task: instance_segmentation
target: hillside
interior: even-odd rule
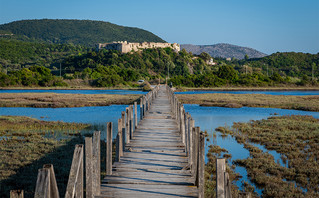
[[[315,54],[290,52],[278,52],[262,58],[258,58],[250,59],[246,61],[242,60],[240,64],[243,65],[249,65],[253,67],[258,67],[262,66],[265,71],[267,66],[272,70],[279,72],[279,73],[293,77],[300,77],[300,78],[304,75],[308,76],[312,76],[312,71],[315,77],[319,75],[319,70],[316,68],[319,64],[319,53]]]
[[[266,56],[267,55],[263,53],[251,48],[243,47],[229,44],[225,44],[205,45],[200,45],[182,44],[180,49],[184,49],[187,51],[197,55],[203,52],[205,52],[209,54],[213,57],[230,58],[244,59],[244,58],[246,54],[251,58],[258,58]]]
[[[121,26],[107,22],[86,20],[64,20],[42,19],[40,20],[22,20],[0,25],[0,33],[7,34],[13,34],[17,36],[25,36],[29,38],[53,43],[68,43],[84,45],[90,47],[95,47],[97,43],[102,43],[116,41],[143,42],[145,41],[150,42],[166,42],[152,33],[143,29]]]
[[[59,67],[59,64],[66,58],[71,55],[77,55],[80,53],[86,53],[89,49],[85,47],[79,45],[61,44],[50,44],[42,42],[41,44],[40,42],[24,41],[15,39],[5,38],[0,38],[0,72],[3,67],[8,68],[8,71],[14,70],[25,67],[28,67],[32,65],[39,65],[48,67],[52,69],[55,67]]]

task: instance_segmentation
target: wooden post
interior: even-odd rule
[[[225,189],[225,197],[228,198],[232,198],[231,193],[231,183],[229,178],[229,174],[226,172],[224,173],[224,177],[225,181],[224,179]]]
[[[126,119],[125,134],[125,141],[126,145],[128,143],[130,143],[130,135],[129,120],[130,118],[129,113],[129,109],[127,106],[126,111]]]
[[[185,145],[185,122],[184,118],[185,112],[183,108],[183,106],[181,103],[180,107],[181,111],[180,112],[180,126],[181,126],[180,128],[180,132],[182,140],[183,145]]]
[[[224,174],[226,170],[225,161],[225,159],[216,159],[216,177],[217,175],[216,182],[216,198],[225,198],[225,191],[224,186],[225,188],[225,183]]]
[[[133,135],[134,123],[133,118],[134,120],[133,115],[133,105],[130,105],[130,138],[133,139]]]
[[[101,177],[100,170],[101,170],[100,165],[101,162],[100,157],[100,138],[101,132],[99,131],[97,131],[93,133],[93,155],[92,159],[93,167],[93,190],[94,196],[100,194]]]
[[[36,185],[35,196],[36,198],[40,197],[55,198],[59,198],[59,194],[56,180],[54,171],[53,166],[52,164],[45,164],[42,169],[39,169],[38,174],[37,182]],[[22,191],[14,191],[12,193],[13,193],[12,196],[15,195],[16,197],[20,196],[24,197],[23,192],[22,192],[22,195],[18,193]],[[11,192],[10,191],[10,195],[11,197]]]
[[[22,190],[10,190],[10,198],[24,198],[24,191]]]
[[[121,156],[123,156],[123,144],[122,129],[122,119],[120,119],[122,118],[118,119],[118,138],[119,136],[118,141],[118,154],[119,156],[118,161],[119,161]]]
[[[82,197],[83,197],[83,182],[80,181],[83,181],[83,145],[76,145],[75,148],[72,163],[70,173],[65,195],[65,198]],[[82,166],[82,170],[81,172],[81,168]],[[82,176],[82,180],[81,178]]]
[[[145,117],[146,107],[146,98],[147,97],[143,96],[143,119]]]
[[[85,160],[86,178],[86,198],[94,198],[93,191],[93,162],[92,164],[93,159],[92,142],[92,137],[85,137]]]
[[[137,123],[138,125],[137,120],[138,120],[137,117],[137,102],[134,102],[134,112],[135,126],[135,130],[137,127]]]
[[[50,170],[46,168],[43,168],[38,170],[37,182],[36,183],[35,196],[33,197],[38,198],[49,198],[50,192],[50,187],[49,189],[50,181]]]
[[[142,121],[143,117],[143,98],[140,98],[140,121]]]
[[[125,122],[126,124],[125,119],[125,111],[123,111],[121,112],[122,124],[121,122],[122,126],[121,124],[122,130],[122,140],[123,150],[122,148],[123,152],[125,149],[125,145],[126,139],[125,141],[126,137],[126,133],[125,129],[126,125]]]
[[[112,129],[113,127],[112,122],[108,122],[107,125],[107,130],[106,139],[107,137],[106,146],[106,175],[112,175]]]
[[[189,144],[188,134],[189,126],[189,114],[188,112],[184,114],[185,116],[184,115],[185,134],[184,132],[185,136],[184,134],[185,138],[185,151],[187,157],[189,153],[188,154],[189,150],[188,148]]]
[[[195,122],[192,118],[190,118],[190,122],[189,137],[190,142],[189,147],[189,156],[188,154],[189,160],[189,164],[192,169],[193,165],[193,157],[194,153],[193,142],[193,133]]]
[[[50,175],[50,182],[49,186],[50,190],[50,198],[59,198],[59,193],[57,184],[55,175],[53,165],[51,164],[46,164],[42,167],[45,168],[49,169]]]
[[[195,182],[197,185],[198,179],[196,176],[197,176],[198,164],[198,150],[199,140],[198,142],[199,134],[200,130],[199,127],[195,127],[194,129],[193,127],[193,153],[194,151],[193,157],[193,161],[192,174],[195,178]]]
[[[204,192],[205,182],[204,178],[205,172],[205,138],[204,133],[201,132],[200,134],[199,143],[199,148],[198,165],[198,178],[199,184],[198,182],[199,188],[199,198],[204,198]]]

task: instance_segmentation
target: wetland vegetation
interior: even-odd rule
[[[53,108],[70,107],[98,106],[106,106],[114,104],[130,104],[139,99],[142,96],[138,94],[123,95],[111,94],[69,94],[47,93],[0,93],[0,107],[39,107],[44,108],[49,107]]]
[[[253,121],[246,123],[234,123],[232,128],[224,127],[217,128],[218,131],[226,135],[230,134],[249,151],[250,155],[247,159],[238,159],[233,161],[233,165],[245,167],[251,181],[258,187],[262,189],[262,197],[318,197],[319,169],[318,163],[319,151],[319,120],[310,116],[302,116],[292,115],[290,116],[276,116],[257,121]],[[253,144],[262,145],[268,150],[274,150],[281,154],[281,160],[288,166],[284,166],[269,153],[265,152]]]
[[[61,194],[64,193],[68,178],[69,170],[71,166],[72,158],[75,145],[83,143],[83,139],[80,134],[81,131],[89,131],[91,126],[87,124],[75,123],[53,122],[42,121],[28,117],[14,116],[0,116],[0,197],[9,197],[9,191],[13,189],[23,189],[26,197],[33,197],[38,171],[45,164],[53,164],[59,189]],[[58,134],[62,134],[63,138],[56,138]]]
[[[179,100],[183,103],[192,104],[199,104],[203,106],[215,106],[224,107],[239,108],[244,106],[251,107],[258,107],[275,108],[290,109],[310,111],[319,111],[319,95],[307,96],[300,96],[278,95],[254,94],[223,94],[219,93],[217,94],[178,94],[177,96]]]

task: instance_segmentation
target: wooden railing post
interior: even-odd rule
[[[122,129],[121,127],[122,133],[122,143],[123,149],[122,147],[123,152],[125,149],[126,135],[125,126],[126,128],[125,115],[125,111],[122,111],[121,114],[121,118],[122,122],[121,125]]]
[[[181,118],[180,120],[181,124],[180,124],[181,126],[180,131],[183,145],[185,145],[185,111],[182,104],[181,105]]]
[[[83,197],[83,145],[76,145],[75,148],[72,163],[67,186],[66,190],[65,197],[66,198]]]
[[[193,161],[192,174],[195,178],[195,182],[197,185],[198,179],[196,176],[197,176],[198,164],[198,144],[199,140],[198,142],[199,134],[200,130],[199,127],[194,127],[193,130]]]
[[[49,186],[50,184],[50,174],[49,169],[43,168],[41,169],[39,169],[38,172],[36,187],[35,192],[35,198],[49,198],[50,192]]]
[[[189,113],[187,112],[183,115],[185,115],[184,119],[185,131],[185,136],[184,134],[185,138],[185,151],[187,157],[189,153],[188,145],[189,147],[189,141],[188,137],[189,137],[188,133],[189,127]]]
[[[140,121],[142,121],[143,117],[143,98],[140,98]]]
[[[189,164],[191,168],[192,171],[193,163],[193,157],[194,153],[193,142],[194,142],[193,139],[193,132],[195,124],[195,121],[191,118],[190,117],[190,121],[189,136],[189,153],[188,158],[189,156],[188,160],[189,158]]]
[[[204,198],[204,192],[205,182],[204,178],[205,170],[205,138],[204,133],[201,132],[200,135],[199,142],[199,146],[198,163],[198,182],[199,198]]]
[[[108,122],[107,124],[107,128],[106,132],[107,130],[106,139],[106,175],[112,175],[112,130],[113,126],[112,122]]]
[[[92,141],[92,137],[85,137],[85,160],[86,178],[86,198],[94,198],[93,191],[93,158]]]
[[[50,192],[50,198],[59,198],[59,193],[56,179],[54,169],[52,164],[46,164],[42,166],[44,167],[42,168],[46,168],[49,169],[50,175],[50,186],[49,184]],[[83,176],[82,179],[83,180]],[[83,183],[83,181],[81,182]]]
[[[24,191],[22,190],[10,190],[10,198],[24,198]]]
[[[100,140],[101,132],[99,131],[97,131],[93,133],[93,153],[92,157],[93,169],[93,191],[94,195],[99,195],[100,193],[101,178],[100,169],[101,171],[100,164],[101,163],[100,156]]]
[[[225,198],[232,198],[231,193],[231,183],[229,178],[229,174],[226,172],[225,171],[224,176],[225,192]]]
[[[117,149],[116,152],[116,161],[118,162],[120,161],[120,157],[123,156],[123,144],[122,129],[122,119],[120,119],[122,118],[118,119],[118,132],[117,136],[116,149]]]
[[[129,125],[130,121],[129,122],[130,118],[129,113],[129,109],[127,106],[126,111],[126,120],[125,124],[126,122],[125,129],[125,141],[126,145],[128,143],[130,143],[130,127],[129,129],[130,123]]]
[[[226,170],[225,161],[225,159],[216,159],[216,198],[226,198],[225,195],[225,183],[224,174]]]
[[[133,105],[130,105],[130,139],[134,138],[133,137],[134,122],[133,119]]]
[[[56,180],[54,171],[53,166],[52,164],[45,164],[42,169],[39,169],[37,181],[36,185],[35,196],[33,197],[39,198],[37,197],[55,198],[59,198],[59,193]]]
[[[135,129],[136,129],[138,124],[137,119],[138,121],[137,116],[137,102],[134,102],[134,117],[135,125]]]

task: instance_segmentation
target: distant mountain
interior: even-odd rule
[[[209,54],[213,57],[231,58],[244,59],[245,55],[247,54],[249,58],[260,58],[268,55],[251,48],[238,46],[229,44],[227,44],[221,43],[223,44],[205,45],[199,45],[183,44],[181,45],[181,49],[185,49],[186,51],[191,52],[194,54],[199,54],[203,52],[205,52]]]
[[[142,29],[137,28],[120,26],[109,22],[85,20],[67,20],[63,19],[59,20],[49,19],[42,19],[40,20],[22,20],[0,25],[0,35],[8,35],[13,34],[17,36],[25,36],[29,38],[43,41],[51,43],[66,43],[79,44],[91,47],[94,47],[98,43],[103,43],[115,41],[143,42],[145,41],[150,42],[165,42],[164,40],[150,32]]]

